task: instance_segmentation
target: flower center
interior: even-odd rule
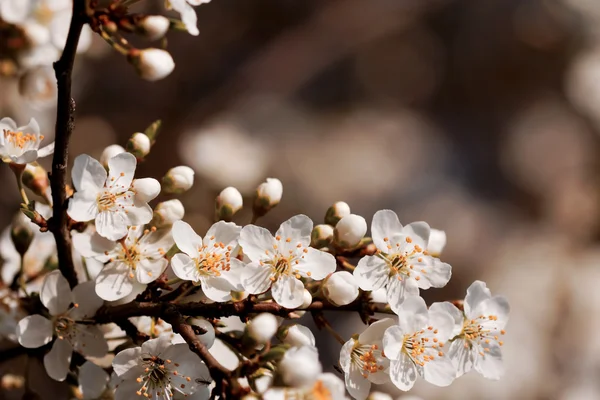
[[[331,400],[332,398],[330,391],[327,388],[323,383],[322,381],[317,381],[313,387],[311,391],[312,399],[317,400]]]
[[[384,367],[380,362],[383,357],[385,357],[377,344],[369,345],[362,345],[357,341],[352,351],[351,356],[352,362],[358,366],[362,371],[363,378],[367,378],[369,374],[375,373],[384,369]]]
[[[302,278],[298,270],[292,266],[297,265],[304,259],[304,255],[309,251],[301,243],[297,243],[295,246],[291,244],[292,239],[288,237],[282,243],[282,239],[279,235],[275,237],[277,244],[273,244],[273,253],[266,249],[265,254],[271,257],[264,261],[260,261],[260,265],[270,265],[272,273],[271,281],[275,281],[281,276],[288,276],[293,275],[298,279]],[[306,272],[306,276],[310,276],[310,272]]]
[[[437,338],[438,330],[431,326],[429,326],[425,329],[423,329],[412,334],[405,335],[403,341],[402,351],[410,357],[415,364],[423,367],[428,362],[434,360],[436,356],[442,357],[445,354],[439,349],[444,347],[444,343]]]
[[[472,348],[474,344],[479,345],[483,343],[488,344],[495,342],[502,347],[503,341],[499,340],[499,334],[504,335],[506,331],[496,329],[495,324],[497,320],[497,316],[493,315],[486,316],[482,315],[474,319],[466,319],[464,320],[462,332],[459,336],[465,338],[465,348]],[[490,351],[489,347],[483,345],[483,351],[480,351],[480,355],[484,356],[486,352]]]
[[[423,257],[428,255],[427,251],[422,249],[418,244],[411,246],[413,240],[409,237],[404,237],[404,243],[400,240],[394,244],[387,237],[383,239],[386,242],[389,253],[385,253],[378,250],[376,254],[386,262],[389,268],[389,277],[395,276],[401,281],[405,277],[410,277],[415,267],[411,264],[416,260],[419,263],[423,261]],[[426,274],[426,269],[421,269],[420,273]],[[417,274],[414,279],[420,280],[420,278]]]
[[[5,140],[9,143],[13,144],[13,145],[22,149],[31,143],[36,143],[38,139],[35,135],[30,133],[16,132],[11,131],[5,129],[3,132]],[[41,141],[44,137],[40,134],[39,140]]]
[[[172,386],[172,376],[180,376],[177,370],[180,364],[174,363],[168,359],[164,360],[156,356],[148,355],[142,358],[142,365],[144,372],[135,380],[143,386],[135,393],[139,396],[143,396],[147,398],[154,398],[164,396],[164,398],[172,398],[174,389],[181,392],[181,390]],[[187,382],[191,382],[191,378],[182,376]],[[185,389],[186,385],[182,383],[180,389]]]
[[[56,334],[59,339],[70,339],[73,337],[76,330],[75,321],[65,316],[60,316],[55,319],[54,325],[54,330]]]
[[[203,245],[197,249],[201,255],[195,260],[197,272],[201,275],[208,276],[220,276],[223,271],[230,271],[230,265],[232,246],[227,246],[221,242],[215,242],[210,245]],[[215,237],[211,235],[210,240],[214,241]]]

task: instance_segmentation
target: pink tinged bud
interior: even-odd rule
[[[350,208],[348,204],[342,201],[339,201],[330,206],[327,211],[324,219],[325,223],[334,226],[344,217],[350,214]]]
[[[134,155],[138,160],[143,158],[149,154],[151,146],[151,142],[147,135],[138,132],[138,133],[133,134],[126,144],[127,151]]]
[[[170,226],[175,222],[183,219],[185,214],[185,210],[183,205],[180,200],[175,199],[170,200],[159,203],[156,207],[155,206],[153,220],[151,225],[158,227]]]
[[[246,329],[247,334],[256,342],[260,344],[263,344],[271,340],[277,331],[278,327],[278,323],[277,318],[273,315],[269,313],[262,313],[257,316],[248,322]]]
[[[283,187],[281,181],[275,178],[267,178],[266,182],[261,183],[256,190],[253,209],[255,214],[261,216],[267,213],[271,209],[279,204],[281,200],[283,192]]]
[[[166,17],[158,15],[151,15],[142,19],[139,26],[143,33],[148,39],[153,40],[157,40],[163,38],[168,31],[169,30],[170,22]]]
[[[341,219],[337,224],[334,231],[335,243],[342,248],[350,249],[357,246],[366,233],[367,229],[367,225],[365,219],[361,216],[353,214],[349,214]]]
[[[243,204],[243,198],[240,192],[236,188],[232,187],[228,187],[223,189],[217,197],[215,203],[215,208],[216,216],[218,220],[223,220],[230,221],[232,216],[242,208]]]
[[[359,287],[355,277],[350,273],[346,271],[342,271],[334,273],[325,280],[323,284],[323,292],[327,299],[333,304],[339,306],[350,304],[358,297],[359,291]]]
[[[194,181],[194,170],[189,167],[185,166],[179,166],[170,169],[162,179],[162,185],[164,193],[173,194],[180,194],[185,192],[190,189],[193,185]]]
[[[138,74],[144,79],[151,81],[161,80],[167,76],[173,71],[175,64],[171,55],[166,51],[161,49],[151,48],[138,51],[140,52],[131,57],[131,61],[134,65]]]
[[[125,147],[124,149],[121,145],[113,144],[114,145],[107,146],[103,151],[100,158],[100,162],[107,170],[108,168],[108,161],[112,158],[117,155],[125,152]]]

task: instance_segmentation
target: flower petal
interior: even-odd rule
[[[304,247],[308,247],[310,244],[310,238],[313,227],[313,222],[308,216],[301,214],[293,217],[287,220],[281,224],[276,234],[282,238],[283,243],[288,243],[293,249],[300,243]],[[290,242],[286,242],[286,239],[291,239]]]
[[[86,154],[82,154],[75,158],[72,170],[72,179],[75,190],[83,192],[88,191],[94,194],[98,193],[103,188],[107,178],[107,174],[105,169],[98,161]]]
[[[349,373],[351,365],[351,355],[353,348],[356,343],[354,339],[350,339],[343,345],[340,351],[340,356],[339,363],[342,369],[345,373]]]
[[[157,197],[161,190],[161,186],[159,182],[153,178],[142,178],[140,179],[136,179],[133,181],[132,188],[136,194],[135,196],[142,201],[147,203]]]
[[[79,369],[79,387],[82,393],[84,399],[96,399],[100,397],[104,391],[109,381],[109,376],[104,369],[90,361],[86,361]]]
[[[72,220],[80,222],[86,222],[95,218],[99,212],[96,199],[94,196],[90,197],[90,192],[77,192],[69,199],[67,213]]]
[[[376,290],[385,286],[388,282],[389,268],[384,260],[376,256],[365,256],[360,259],[353,273],[361,289],[366,290]]]
[[[392,361],[390,367],[390,377],[395,386],[402,391],[406,391],[410,390],[413,386],[417,378],[417,369],[415,365],[411,359],[406,355],[402,353],[398,361]]]
[[[38,158],[41,158],[46,157],[54,153],[55,145],[55,143],[53,142],[39,149],[37,154]]]
[[[389,327],[394,326],[395,322],[392,318],[384,318],[367,327],[363,332],[359,335],[358,340],[361,344],[370,344],[381,341],[385,332]]]
[[[74,342],[75,351],[86,356],[93,357],[102,357],[108,353],[108,344],[104,338],[104,334],[98,326],[78,324]]]
[[[172,235],[178,248],[192,258],[196,258],[200,255],[198,249],[202,247],[202,239],[193,229],[189,224],[183,221],[177,221],[173,223],[172,231]]]
[[[128,232],[128,225],[129,219],[124,211],[103,211],[98,214],[95,219],[95,224],[98,234],[112,241],[116,241],[126,236]]]
[[[19,321],[16,332],[19,342],[23,347],[30,348],[35,348],[40,347],[50,342],[53,336],[53,323],[46,318],[38,314],[33,314],[35,315],[27,316]]]
[[[153,214],[152,209],[148,204],[136,196],[134,199],[134,203],[133,206],[128,208],[127,211],[128,222],[127,225],[133,226],[144,225],[150,222],[152,218]]]
[[[186,254],[182,253],[177,253],[172,257],[171,262],[171,267],[176,276],[181,279],[189,281],[196,282],[200,279],[197,271],[195,262]]]
[[[450,348],[447,355],[452,361],[457,373],[457,378],[471,371],[474,365],[475,361],[477,357],[477,352],[472,350],[470,346],[462,339],[457,339],[451,343]]]
[[[231,300],[231,291],[235,289],[226,279],[219,277],[208,277],[201,280],[202,285],[202,289],[205,295],[210,299],[217,302],[223,302]]]
[[[462,330],[463,323],[464,319],[464,313],[455,306],[449,302],[437,302],[432,304],[429,308],[430,313],[433,312],[444,312],[449,314],[453,318],[454,322],[454,326],[452,332],[452,336],[458,335]]]
[[[188,4],[186,0],[170,0],[170,3],[173,9],[179,13],[184,24],[187,30],[190,34],[195,36],[199,35],[199,31],[197,27],[197,16],[195,10]]]
[[[141,283],[147,284],[156,280],[165,270],[167,268],[168,262],[165,258],[161,258],[156,260],[144,259],[140,260],[137,265],[136,274],[137,281]]]
[[[267,291],[271,286],[271,279],[272,274],[269,268],[262,266],[256,261],[245,266],[242,272],[241,282],[245,290],[251,294],[259,294]]]
[[[115,242],[105,238],[96,233],[91,234],[87,233],[81,233],[73,232],[72,237],[74,247],[80,255],[86,258],[94,258],[100,261],[105,262],[109,260],[110,256],[105,254],[105,252],[112,252],[119,245]]]
[[[94,316],[96,312],[103,304],[104,300],[98,296],[94,289],[95,285],[95,281],[88,281],[78,284],[73,290],[73,300],[75,307],[71,309],[69,315],[76,320]]]
[[[428,382],[441,387],[449,386],[454,380],[456,376],[456,371],[450,359],[446,357],[438,357],[426,363],[423,369],[424,373],[423,378]]]
[[[451,266],[448,264],[443,262],[436,258],[430,257],[422,257],[426,261],[423,263],[415,263],[413,272],[415,272],[413,278],[419,276],[418,287],[425,290],[432,287],[437,288],[443,287],[447,284],[451,277]]]
[[[141,347],[134,347],[136,348],[131,348],[120,351],[114,358],[112,363],[113,369],[116,374],[121,377],[134,367],[138,367],[140,362],[142,351]]]
[[[334,256],[329,253],[315,249],[309,246],[306,253],[302,256],[304,257],[300,263],[294,266],[300,273],[302,275],[306,277],[308,276],[314,280],[321,280],[336,270],[336,261]]]
[[[58,315],[66,312],[73,300],[72,293],[68,282],[62,275],[60,271],[56,270],[48,274],[47,274],[40,292],[40,300],[49,311],[51,315]]]
[[[508,321],[510,311],[510,307],[507,299],[503,296],[495,296],[491,298],[480,303],[474,311],[477,316],[484,315],[488,316],[493,315],[497,318],[494,322],[496,329],[499,330],[504,328]]]
[[[101,271],[96,279],[96,283],[95,290],[99,297],[107,301],[114,301],[125,297],[130,294],[133,289],[132,279],[129,276],[129,267],[123,263],[119,262],[115,262],[109,264]]]
[[[265,251],[272,251],[275,241],[272,235],[267,229],[253,225],[245,225],[240,232],[240,238],[239,242],[242,247],[244,253],[249,257],[251,261],[259,261],[266,257]]]
[[[418,331],[427,325],[429,316],[427,307],[425,302],[420,296],[410,296],[412,297],[407,297],[400,307],[397,313],[399,318],[398,321],[398,325],[405,333],[412,333]]]
[[[384,252],[388,252],[387,244],[384,238],[389,238],[402,233],[403,227],[398,218],[397,214],[391,210],[381,210],[376,212],[373,218],[371,226],[371,233],[374,243],[378,249]]]
[[[190,351],[188,344],[174,344],[169,347],[161,354],[161,358],[175,360],[179,365],[177,368],[177,375],[173,375],[171,379],[173,386],[178,388],[181,393],[189,395],[195,392],[203,384],[197,379],[204,380],[211,380],[209,371],[205,364],[200,360],[198,356]],[[189,381],[187,378],[191,378]]]
[[[405,276],[400,281],[397,276],[392,276],[386,288],[386,296],[392,310],[396,313],[398,313],[401,306],[407,298],[419,296],[419,292],[418,285],[416,280]]]
[[[413,245],[419,245],[423,249],[427,249],[429,240],[430,232],[431,229],[427,223],[422,221],[414,222],[409,224],[404,227],[402,233],[407,237],[411,237]]]
[[[53,379],[59,381],[63,381],[66,377],[68,373],[72,354],[72,345],[66,340],[57,339],[54,343],[50,352],[45,355],[43,361],[47,374]]]
[[[370,392],[371,384],[368,380],[363,377],[362,372],[354,363],[351,365],[349,373],[345,375],[345,381],[346,387],[348,391],[353,398],[357,400],[362,400],[366,399]]]
[[[116,190],[120,192],[128,190],[131,186],[136,168],[137,161],[134,155],[127,152],[123,152],[109,159],[108,164],[109,173],[108,174],[107,187],[110,189]]]
[[[467,290],[467,294],[465,298],[464,304],[464,308],[465,314],[468,318],[475,318],[479,316],[474,314],[475,310],[480,303],[492,297],[491,292],[486,286],[485,282],[480,281],[476,281],[471,284]]]
[[[302,282],[294,277],[282,275],[273,283],[271,291],[274,299],[278,304],[286,308],[293,309],[302,305],[304,298],[304,286]]]
[[[504,366],[502,360],[501,347],[497,344],[493,342],[489,344],[482,343],[484,350],[484,356],[480,356],[476,358],[474,368],[478,372],[487,379],[498,380],[504,375]]]

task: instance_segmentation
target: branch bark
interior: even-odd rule
[[[76,51],[82,29],[86,21],[85,6],[85,0],[73,0],[73,11],[66,43],[60,59],[53,65],[57,81],[58,92],[56,125],[55,130],[55,150],[52,162],[52,170],[50,178],[53,204],[53,215],[48,225],[55,238],[60,271],[73,288],[78,282],[73,262],[71,237],[68,226],[68,220],[66,212],[66,176],[68,160],[68,143],[74,127],[75,102],[71,96],[72,74]]]

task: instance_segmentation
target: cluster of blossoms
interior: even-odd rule
[[[420,221],[403,226],[393,210],[381,210],[373,215],[369,237],[365,218],[351,213],[349,205],[339,201],[327,209],[323,223],[315,226],[307,215],[296,215],[283,222],[274,234],[257,223],[282,200],[283,188],[280,180],[270,177],[253,191],[251,223],[239,226],[245,197],[234,187],[224,188],[215,199],[214,224],[200,235],[184,220],[185,208],[177,197],[193,187],[194,171],[185,165],[169,169],[161,180],[135,177],[136,168],[151,151],[160,127],[159,121],[132,135],[124,147],[116,144],[105,148],[99,161],[83,153],[74,159],[69,181],[65,178],[66,147],[56,153],[51,180],[36,160],[54,152],[54,143],[40,147],[44,138],[35,119],[22,128],[7,118],[0,120],[0,155],[16,176],[22,200],[21,212],[0,239],[0,248],[4,262],[0,283],[0,338],[34,350],[29,356],[41,358],[49,377],[70,387],[75,397],[86,399],[181,399],[236,398],[257,399],[353,399],[381,398],[370,385],[390,382],[401,391],[409,391],[419,377],[435,385],[446,386],[472,369],[492,380],[502,376],[501,346],[510,308],[505,298],[492,295],[484,282],[476,281],[468,289],[464,300],[427,305],[420,291],[444,287],[451,278],[451,266],[439,259],[446,242],[446,234]],[[158,38],[177,23],[169,21],[159,33],[157,18],[122,14],[133,1],[123,0],[104,10],[96,10],[94,1],[84,3],[90,8],[71,15],[83,19],[115,48],[124,45],[114,38],[118,29],[134,31],[140,26]],[[340,342],[339,372],[324,372],[314,334],[297,319],[310,317]],[[356,312],[367,327],[347,340],[338,333],[322,311]],[[181,13],[185,29],[197,35],[193,7],[203,0],[170,0],[170,5]],[[0,0],[0,16],[30,15],[31,8],[51,1],[16,3],[12,0]],[[128,50],[128,56],[139,65],[140,54]],[[119,10],[119,25],[109,16]],[[172,198],[155,204],[158,195]],[[28,391],[41,390],[28,382]],[[28,200],[32,193],[38,201]]]

